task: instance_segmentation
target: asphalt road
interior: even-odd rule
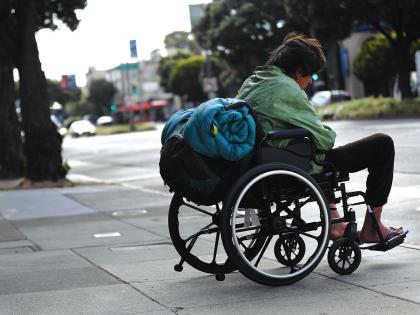
[[[139,188],[154,193],[169,196],[169,192],[165,189],[159,175],[158,165],[160,144],[160,135],[163,125],[159,125],[156,131],[132,133],[108,136],[99,136],[87,138],[71,138],[67,137],[64,141],[64,159],[68,160],[71,167],[71,178],[79,180],[94,180],[122,185],[133,188]],[[374,133],[385,133],[390,135],[394,140],[396,152],[394,183],[389,202],[384,211],[383,220],[388,225],[401,226],[411,230],[407,242],[420,244],[420,210],[420,165],[419,161],[420,151],[420,119],[394,119],[392,120],[369,120],[359,121],[325,122],[337,132],[336,145],[341,145],[346,143]],[[347,183],[348,189],[363,190],[366,172],[361,172],[351,176],[351,181]],[[163,216],[168,209],[163,205],[160,210]],[[359,216],[361,221],[364,214],[356,209]]]

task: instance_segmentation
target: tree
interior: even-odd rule
[[[211,52],[212,56],[219,58],[225,62],[228,67],[219,75],[224,78],[220,81],[227,85],[236,85],[236,90],[240,83],[253,71],[256,66],[264,63],[272,50],[281,43],[282,38],[291,30],[285,22],[285,13],[282,1],[260,0],[243,1],[237,0],[215,0],[206,6],[204,15],[199,21],[193,31],[200,45]]]
[[[13,56],[12,65],[18,68],[20,77],[19,88],[19,95],[22,106],[22,128],[25,134],[24,149],[24,154],[26,161],[26,177],[34,181],[51,180],[57,180],[65,176],[65,170],[62,165],[61,148],[62,140],[50,119],[46,79],[41,67],[35,35],[36,31],[44,27],[56,29],[55,21],[61,19],[72,31],[76,28],[79,22],[74,11],[78,9],[83,9],[86,5],[86,0],[6,0],[1,3],[6,6],[7,10],[1,10],[4,19],[9,20],[10,25],[15,26],[5,35],[2,31],[2,42],[8,43],[8,50]]]
[[[420,19],[420,1],[414,0],[348,0],[334,1],[324,0],[320,1],[300,0],[284,0],[289,17],[296,21],[303,20],[306,25],[311,28],[312,35],[329,37],[335,39],[342,39],[348,36],[351,32],[354,25],[367,25],[372,27],[374,31],[384,35],[392,48],[393,57],[396,61],[400,89],[403,98],[410,96],[410,80],[409,75],[410,63],[410,46],[412,42],[420,38],[420,29],[417,24]]]
[[[365,91],[367,95],[373,94],[377,95],[381,94],[387,96],[389,95],[389,85],[390,81],[395,75],[397,71],[397,65],[393,56],[392,49],[389,43],[383,35],[379,35],[374,38],[367,41],[363,44],[357,56],[353,62],[353,70],[355,74],[365,85]]]
[[[99,79],[97,80],[93,80],[89,88],[89,92],[88,101],[93,104],[93,110],[94,114],[99,116],[107,114],[110,112],[110,107],[113,101],[113,98],[115,94],[116,90],[112,83],[109,82],[104,79]]]
[[[398,66],[394,57],[394,53],[391,45],[384,35],[379,34],[364,43],[353,62],[353,70],[355,74],[365,85],[365,91],[367,94],[382,95],[388,96],[390,92],[392,80],[398,74]],[[420,40],[418,40],[414,42],[413,41],[410,50],[410,58],[409,65],[410,71],[415,71],[414,53],[420,48]]]
[[[11,35],[15,34],[16,30],[16,22],[14,18],[10,13],[13,8],[11,1],[1,1],[0,4],[0,93],[0,178],[14,178],[22,176],[23,172],[23,157],[21,135],[17,114],[15,108],[15,102],[16,96],[13,75],[14,59],[15,49],[13,39]]]
[[[206,97],[204,94],[202,87],[200,83],[202,79],[200,74],[204,63],[204,56],[192,56],[187,58],[179,60],[172,70],[169,79],[169,84],[171,89],[174,93],[184,97],[189,101],[198,102],[203,101]]]
[[[400,90],[403,98],[411,96],[410,85],[410,48],[412,43],[420,38],[420,30],[419,26],[420,14],[420,1],[412,0],[359,0],[355,1],[347,0],[348,5],[354,16],[354,21],[360,24],[366,24],[370,25],[379,33],[383,34],[390,44],[392,48],[394,57],[397,65]]]
[[[0,54],[0,178],[14,178],[22,176],[23,172],[23,158],[21,136],[19,123],[15,107],[15,99],[14,82],[12,68],[10,65],[4,65],[5,59],[4,60]]]
[[[169,84],[169,78],[172,70],[180,59],[183,59],[191,56],[191,54],[186,52],[177,52],[176,54],[165,57],[162,58],[159,62],[159,66],[158,73],[160,77],[160,85],[168,92],[172,92],[171,88]]]
[[[183,51],[187,53],[196,54],[200,53],[200,48],[197,42],[192,38],[192,34],[182,31],[175,31],[165,36],[164,43],[167,50]]]

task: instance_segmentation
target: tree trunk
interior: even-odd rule
[[[18,4],[16,12],[19,24],[17,65],[20,76],[20,87],[19,92],[22,105],[22,124],[25,136],[24,141],[24,153],[26,157],[26,177],[34,181],[57,180],[65,177],[65,173],[62,165],[61,148],[62,140],[55,127],[50,119],[50,113],[48,101],[46,79],[41,67],[37,45],[35,37],[35,13],[33,0],[18,0]]]
[[[406,39],[402,39],[394,48],[397,57],[398,73],[398,80],[399,86],[401,93],[401,98],[407,98],[412,96],[410,85],[410,51],[409,53],[410,47],[410,41]]]
[[[0,178],[17,178],[23,176],[23,164],[22,145],[20,128],[15,107],[15,95],[12,63],[7,60],[5,54],[0,54]]]
[[[1,2],[0,5],[0,93],[0,178],[15,178],[23,176],[23,164],[22,143],[20,126],[15,108],[15,94],[13,74],[13,59],[15,43],[14,29],[15,21],[11,11],[11,3],[7,2]]]

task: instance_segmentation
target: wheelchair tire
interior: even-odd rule
[[[196,269],[203,272],[217,275],[229,273],[237,269],[232,261],[228,258],[218,262],[216,260],[217,250],[220,254],[219,237],[220,239],[220,228],[218,224],[213,222],[213,218],[209,215],[208,223],[203,234],[197,235],[195,239],[190,237],[204,230],[199,228],[191,234],[187,233],[190,236],[186,238],[180,230],[179,216],[181,207],[185,207],[193,210],[188,214],[194,213],[194,209],[198,214],[200,213],[196,208],[201,208],[197,205],[189,202],[185,202],[182,196],[178,195],[174,195],[171,202],[168,215],[168,224],[170,236],[173,244],[175,248],[183,260]],[[193,247],[202,245],[206,250],[195,253],[192,252]],[[215,235],[214,245],[204,238],[202,236]],[[174,267],[182,271],[182,265],[179,264]],[[213,259],[209,258],[213,253]],[[223,250],[222,256],[225,256]]]
[[[306,248],[304,240],[299,235],[293,234],[289,234],[284,236],[279,236],[279,237],[274,246],[274,253],[277,260],[282,264],[286,266],[293,266],[299,263],[303,258],[305,254],[305,250]]]
[[[244,174],[233,186],[224,202],[222,222],[222,239],[226,252],[236,265],[241,273],[250,279],[263,285],[276,286],[291,284],[302,279],[315,269],[325,253],[328,246],[330,226],[329,213],[327,203],[321,188],[310,175],[291,165],[280,163],[270,163],[256,166]],[[306,240],[306,250],[302,252],[304,257],[297,257],[302,263],[297,265],[285,266],[276,260],[274,246],[269,247],[272,238],[276,236],[284,236],[293,232]],[[264,245],[260,246],[259,253],[255,254],[250,258],[243,255],[241,247],[243,242],[249,239],[264,240]],[[268,247],[270,251],[266,254]]]
[[[333,242],[328,252],[328,263],[332,270],[337,273],[343,275],[347,275],[352,273],[359,267],[361,260],[361,251],[359,246],[354,240],[347,238],[342,238]]]

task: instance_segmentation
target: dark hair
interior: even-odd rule
[[[293,32],[286,35],[281,45],[272,51],[266,63],[268,65],[273,65],[282,69],[290,76],[294,77],[298,71],[301,75],[306,76],[322,71],[325,67],[326,63],[326,59],[319,41],[313,38],[309,38],[302,34],[298,34]]]

